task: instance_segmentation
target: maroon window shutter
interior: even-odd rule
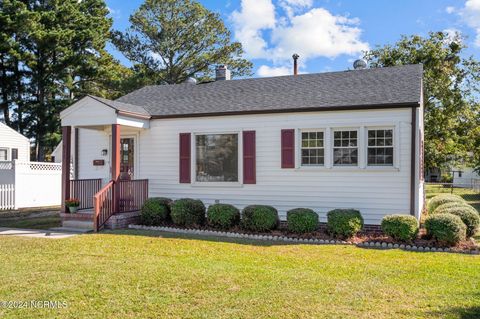
[[[295,168],[295,140],[294,142],[295,136],[295,129],[282,129],[281,132],[281,168]]]
[[[179,160],[179,177],[180,183],[190,183],[191,179],[191,133],[180,133]]]
[[[255,131],[244,131],[243,134],[243,184],[256,184],[256,142]]]

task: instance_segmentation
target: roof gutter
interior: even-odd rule
[[[158,115],[153,115],[149,118],[154,119],[186,118],[197,117],[229,116],[240,115],[270,114],[279,113],[292,113],[307,112],[330,111],[340,111],[349,110],[353,111],[358,110],[384,109],[401,108],[416,108],[420,106],[419,102],[407,102],[405,103],[379,104],[354,106],[348,105],[344,106],[322,107],[289,108],[285,109],[259,110],[231,111],[221,112],[199,113],[180,114]]]
[[[120,110],[116,109],[116,113],[119,115],[124,116],[141,119],[150,119],[153,118],[149,115],[145,115],[137,113]]]

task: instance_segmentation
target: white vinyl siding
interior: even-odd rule
[[[12,161],[12,149],[18,149],[18,161],[30,161],[30,143],[28,139],[3,123],[0,123],[0,150],[6,150],[6,159],[2,159],[4,158],[3,154],[0,154],[0,161],[4,160],[8,161]]]
[[[380,224],[382,217],[388,214],[410,214],[410,170],[411,108],[403,109],[347,111],[225,116],[152,120],[149,128],[136,131],[137,141],[136,178],[149,178],[149,195],[169,197],[175,199],[186,197],[201,199],[207,206],[216,202],[233,204],[240,209],[251,204],[273,205],[278,211],[281,219],[285,219],[288,209],[300,207],[311,208],[320,214],[320,220],[325,223],[327,211],[337,208],[355,208],[361,211],[367,224]],[[191,132],[193,140],[195,134],[219,134],[246,131],[256,130],[256,184],[228,183],[201,183],[179,184],[179,133]],[[109,145],[110,137],[108,132],[80,129],[80,164],[80,178],[93,178],[100,177],[108,179],[110,170],[109,163],[111,154]],[[367,129],[394,127],[395,166],[367,166]],[[358,131],[359,166],[333,166],[333,131],[345,129]],[[301,165],[301,131],[324,131],[325,166]],[[295,169],[281,169],[281,129],[295,129]],[[104,147],[109,149],[105,167],[93,167],[92,159],[102,158],[101,151]],[[129,129],[121,126],[121,134],[128,134]],[[243,163],[239,159],[239,180]],[[239,134],[239,151],[243,148]],[[192,165],[196,156],[192,151]],[[193,167],[191,180],[195,179]]]
[[[326,221],[326,211],[337,208],[355,208],[361,210],[367,224],[379,224],[385,214],[401,213],[408,214],[410,205],[410,155],[411,113],[409,108],[403,109],[321,112],[228,116],[151,120],[150,129],[142,130],[139,137],[141,152],[139,162],[142,170],[138,178],[148,178],[150,196],[166,196],[175,199],[185,197],[197,198],[203,200],[207,206],[218,201],[235,205],[240,209],[251,204],[260,204],[271,205],[277,208],[282,219],[286,218],[286,210],[298,207],[309,207],[320,213],[321,221]],[[296,169],[281,169],[280,156],[280,133],[282,129],[296,128],[296,144],[300,142],[300,131],[315,128],[325,128],[325,146],[328,150],[333,137],[329,131],[339,128],[353,128],[372,127],[384,127],[393,125],[399,133],[397,146],[398,166],[392,167],[370,167],[364,166],[342,167],[332,166],[331,159],[326,158],[324,167],[306,167],[301,165],[300,147],[296,148]],[[179,184],[178,179],[179,169],[178,134],[186,132],[232,132],[230,131],[256,130],[256,160],[257,184],[232,187],[217,185],[197,187],[193,184]],[[366,161],[363,154],[359,154],[359,161]],[[366,149],[364,144],[361,149]]]

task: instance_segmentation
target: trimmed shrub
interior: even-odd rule
[[[318,214],[312,210],[307,208],[297,208],[291,210],[287,212],[287,226],[289,231],[296,233],[309,233],[314,231],[317,229],[319,221]]]
[[[143,225],[156,226],[169,219],[170,215],[170,205],[172,204],[172,200],[168,198],[157,197],[155,198],[151,198],[147,199],[141,209],[141,221]]]
[[[431,213],[439,206],[446,203],[453,202],[458,202],[465,203],[465,200],[461,197],[457,195],[451,194],[440,194],[430,199],[428,205],[428,212]]]
[[[266,231],[275,229],[279,223],[278,213],[276,209],[270,206],[258,205],[252,205],[245,207],[242,211],[242,227],[248,230],[255,231]]]
[[[472,237],[476,232],[480,224],[480,216],[473,207],[460,206],[456,207],[452,207],[445,211],[445,213],[455,215],[461,218],[462,222],[466,225],[466,233],[467,237]]]
[[[448,202],[440,205],[432,212],[429,214],[433,214],[446,213],[444,212],[452,208],[463,207],[468,207],[468,209],[474,211],[472,212],[478,213],[475,208],[472,207],[472,206],[465,202]]]
[[[336,209],[327,213],[327,229],[329,233],[336,237],[349,238],[353,236],[361,230],[363,226],[363,218],[361,214],[358,210],[350,209]]]
[[[239,210],[235,207],[231,205],[227,204],[214,204],[210,205],[207,211],[207,218],[208,224],[214,227],[219,228],[226,229],[234,226],[239,224],[240,220],[240,214]]]
[[[173,223],[178,225],[189,226],[195,226],[202,225],[205,219],[205,207],[202,201],[188,198],[185,198],[174,201],[171,207],[171,216]]]
[[[383,232],[394,239],[406,242],[411,241],[415,239],[418,233],[419,229],[419,225],[417,220],[414,216],[406,215],[387,215],[382,219],[381,226]]]
[[[425,221],[425,227],[428,235],[440,242],[450,245],[454,245],[466,238],[466,227],[461,218],[455,215],[451,214],[436,214],[428,217]]]

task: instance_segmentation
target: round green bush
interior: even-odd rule
[[[252,205],[245,207],[242,211],[242,227],[248,230],[255,231],[266,231],[275,229],[279,223],[278,213],[276,209],[270,206],[258,205]]]
[[[447,202],[436,207],[434,211],[429,214],[435,214],[444,213],[451,208],[462,207],[467,207],[474,212],[478,213],[475,208],[472,207],[472,206],[465,202]]]
[[[172,200],[168,198],[157,197],[155,198],[151,198],[147,199],[141,209],[141,221],[143,225],[156,226],[160,225],[163,222],[169,219],[170,215],[170,205],[172,204]]]
[[[317,229],[319,221],[318,214],[312,210],[307,208],[298,208],[287,211],[287,226],[289,231],[296,233],[309,233],[314,231]]]
[[[455,215],[461,218],[462,222],[466,225],[466,233],[467,237],[472,237],[477,231],[480,224],[480,216],[473,207],[460,206],[456,207],[452,207],[445,211],[445,213]]]
[[[336,237],[349,238],[353,236],[360,231],[363,227],[363,218],[361,214],[358,210],[350,209],[336,209],[327,213],[327,229],[329,233]]]
[[[194,226],[203,225],[205,218],[205,207],[202,201],[188,198],[185,198],[174,201],[171,207],[171,217],[174,224],[185,226]]]
[[[428,217],[425,221],[425,227],[428,235],[440,242],[450,245],[454,245],[466,238],[466,227],[461,218],[455,215],[451,214],[436,214]]]
[[[225,229],[232,227],[239,224],[240,220],[240,214],[239,210],[235,207],[231,205],[227,204],[214,204],[210,205],[207,211],[207,218],[208,224],[216,228],[220,228]]]
[[[465,201],[463,198],[457,195],[451,194],[440,194],[430,199],[428,205],[428,212],[431,213],[439,206],[446,203],[453,202],[460,202],[464,203]]]
[[[417,236],[419,229],[419,224],[417,220],[414,216],[406,215],[387,215],[382,219],[381,226],[383,232],[387,235],[391,237],[396,240],[407,242],[414,240]]]

